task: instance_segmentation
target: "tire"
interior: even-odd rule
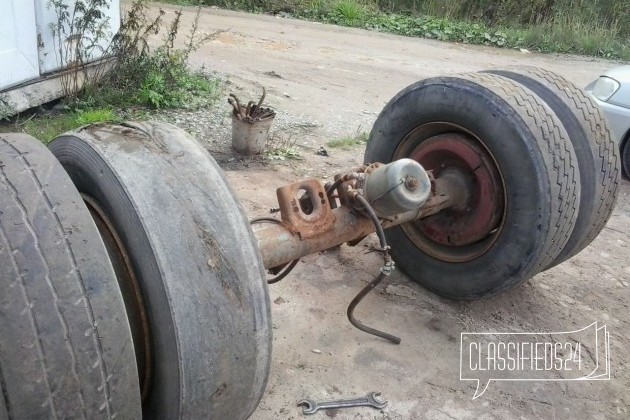
[[[86,207],[67,174],[48,150],[38,140],[23,134],[0,134],[0,278],[0,419],[88,418],[92,419],[141,418],[140,390],[130,329],[117,281],[103,243]]]
[[[396,263],[414,280],[435,293],[455,299],[473,299],[498,293],[534,276],[555,259],[570,236],[577,214],[580,192],[579,174],[573,148],[561,123],[532,92],[503,77],[483,74],[471,74],[460,76],[428,79],[409,86],[393,98],[377,118],[366,148],[365,161],[386,163],[404,157],[415,158],[437,178],[452,170],[461,171],[468,193],[464,207],[448,209],[423,219],[385,230]]]
[[[143,415],[145,419],[246,418],[254,411],[264,391],[268,375],[271,351],[271,333],[269,300],[263,265],[249,224],[240,205],[215,162],[197,142],[181,130],[169,124],[155,123],[135,123],[119,125],[97,125],[60,136],[50,144],[50,149],[62,164],[95,213],[109,225],[112,234],[119,239],[141,291],[142,304],[148,320],[149,378],[143,385],[144,395]]]
[[[627,179],[630,179],[630,133],[626,138],[621,149],[621,154],[622,166],[624,174]]]
[[[607,124],[596,103],[580,89],[562,77],[551,72],[533,67],[522,67],[502,70],[489,70],[488,73],[500,75],[510,79],[531,90],[547,104],[561,121],[574,147],[580,172],[581,196],[578,214],[573,232],[561,252],[545,270],[559,264],[575,255],[591,243],[604,227],[611,215],[616,202],[620,171],[620,164],[616,145],[611,139]]]

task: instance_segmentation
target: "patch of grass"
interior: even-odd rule
[[[148,71],[137,90],[132,97],[132,101],[140,105],[145,105],[156,109],[163,108],[174,108],[197,109],[211,104],[218,96],[218,81],[210,79],[201,73],[194,73],[187,70],[183,63],[178,63],[165,72],[161,72],[157,69],[164,66],[157,65]]]
[[[268,159],[272,161],[298,160],[302,160],[303,158],[297,148],[292,146],[284,147],[280,146],[266,149],[263,155]]]
[[[296,140],[293,139],[292,135],[284,136],[277,134],[273,134],[275,135],[269,138],[263,154],[269,160],[274,161],[297,160],[301,160],[303,159],[298,149],[297,150]]]
[[[331,22],[347,26],[360,26],[367,16],[367,10],[365,6],[353,0],[337,0],[334,4],[328,16]]]
[[[356,134],[352,136],[343,137],[336,139],[331,140],[326,144],[330,147],[333,148],[350,149],[360,145],[365,145],[367,142],[369,137],[367,132],[361,132],[359,129]]]
[[[112,109],[89,109],[65,112],[58,112],[41,115],[35,114],[26,120],[21,122],[18,116],[10,121],[3,122],[0,126],[0,132],[22,132],[32,136],[47,144],[56,137],[65,132],[73,130],[85,125],[97,123],[118,121],[122,120]]]
[[[74,122],[79,126],[97,123],[119,121],[120,119],[112,109],[104,108],[98,109],[92,109],[78,110],[74,115]]]
[[[203,2],[199,0],[158,0],[161,2],[172,4],[180,6],[197,6],[203,4]]]
[[[185,47],[175,49],[175,42],[180,32],[181,11],[176,11],[173,20],[166,25],[162,23],[166,12],[161,10],[152,18],[145,0],[135,0],[128,7],[119,32],[106,53],[118,57],[112,69],[109,63],[97,68],[98,77],[91,78],[81,90],[70,89],[62,102],[60,109],[53,112],[39,112],[24,119],[24,115],[13,116],[12,108],[0,98],[0,132],[26,132],[46,143],[62,133],[84,125],[103,122],[120,121],[127,118],[144,119],[151,115],[152,109],[171,108],[197,109],[211,105],[218,98],[220,91],[219,81],[210,77],[202,70],[192,70],[188,64],[189,55],[204,43],[215,36],[218,32],[207,34],[199,32],[199,8],[187,33]],[[59,25],[70,24],[80,33],[87,32],[96,27],[105,27],[107,22],[102,21],[102,14],[96,13],[83,17],[62,13],[59,19]],[[71,71],[70,84],[76,82],[84,70],[78,63]],[[159,34],[163,36],[161,44],[156,48],[149,48],[149,37]],[[60,13],[67,9],[65,3],[60,0],[55,0],[56,12]],[[89,56],[89,51],[77,51],[78,56]],[[103,0],[98,0],[93,4],[100,5]]]
[[[80,98],[79,106],[112,106],[122,108],[137,106],[155,109],[170,108],[178,108],[194,110],[209,106],[219,97],[220,91],[219,80],[211,78],[203,73],[190,70],[183,59],[174,59],[164,56],[161,51],[157,52],[144,60],[128,63],[117,70],[117,75],[111,76],[117,80],[112,84],[104,84],[93,90],[86,90],[85,94]]]
[[[482,23],[474,23],[463,21],[452,21],[447,19],[428,16],[415,17],[396,14],[380,14],[370,16],[363,24],[364,28],[403,35],[448,41],[453,41],[471,44],[510,48],[520,48],[547,53],[551,52],[562,53],[573,53],[611,58],[630,59],[630,44],[617,39],[610,33],[602,29],[581,30],[564,26],[544,25],[533,27],[518,28],[500,27],[490,27]]]
[[[566,26],[544,25],[521,28],[499,27],[491,27],[482,23],[474,23],[463,21],[456,21],[428,16],[415,17],[393,14],[382,14],[377,16],[373,16],[365,23],[364,27],[381,31],[440,40],[518,49],[522,48],[545,53],[573,53],[596,56],[607,58],[630,59],[630,44],[616,38],[609,32],[602,28],[578,29]]]
[[[211,105],[219,97],[219,82],[205,73],[203,68],[199,70],[190,68],[188,61],[190,54],[218,33],[202,33],[199,29],[200,7],[189,26],[184,47],[176,48],[175,43],[181,34],[181,10],[175,11],[171,21],[167,22],[167,13],[161,9],[155,14],[150,11],[146,0],[135,0],[127,7],[118,32],[104,54],[116,57],[116,61],[95,67],[95,75],[77,92],[80,85],[77,80],[86,75],[80,59],[76,65],[70,66],[69,79],[66,84],[70,85],[63,103],[72,110],[88,110],[94,108],[116,108],[125,109],[143,107],[151,109],[174,108],[197,109]],[[66,2],[59,0],[52,0],[59,19],[57,26],[61,28],[69,27],[87,41],[77,46],[77,51],[70,51],[77,56],[89,58],[95,42],[102,41],[108,22],[98,10],[105,0],[93,0],[94,12],[87,14],[69,14]],[[163,41],[156,47],[149,47],[150,38],[160,34]],[[94,27],[103,29],[88,43]]]
[[[34,118],[27,121],[20,127],[16,127],[18,130],[28,134],[47,144],[56,137],[64,132],[72,130],[80,126],[81,125],[76,123],[75,116],[71,114],[60,114],[58,115],[43,116]]]

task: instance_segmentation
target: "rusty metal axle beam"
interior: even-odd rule
[[[375,227],[368,217],[346,205],[336,208],[331,208],[326,197],[321,194],[324,189],[318,181],[309,179],[277,190],[283,218],[282,224],[270,224],[267,228],[254,231],[265,268],[278,267],[304,256],[323,251],[344,243],[359,240],[375,231]],[[418,209],[397,214],[382,220],[383,229],[429,216],[455,204],[455,200],[449,198],[448,192],[451,182],[434,181],[433,193],[423,206]],[[307,190],[310,196],[317,200],[317,205],[306,216],[299,208],[299,201],[294,192],[300,189]],[[300,222],[307,227],[301,230],[306,234],[300,233]],[[303,220],[295,220],[301,215]],[[288,191],[291,195],[282,195]]]
[[[347,310],[348,320],[358,329],[398,344],[402,341],[399,337],[368,326],[356,319],[353,312],[363,298],[389,275],[394,267],[394,262],[384,233],[384,229],[434,214],[448,207],[457,208],[467,203],[466,191],[457,173],[436,180],[418,163],[409,159],[402,159],[386,165],[378,163],[361,167],[356,171],[337,175],[334,182],[324,186],[316,180],[307,180],[294,183],[278,189],[277,194],[281,220],[265,217],[252,220],[252,224],[270,222],[269,227],[254,231],[262,257],[264,265],[275,277],[266,281],[271,285],[289,274],[301,257],[322,251],[344,243],[355,245],[371,233],[376,231],[383,260],[379,273],[354,297]]]

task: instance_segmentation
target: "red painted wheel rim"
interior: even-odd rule
[[[458,205],[441,211],[429,217],[403,225],[402,229],[410,240],[422,251],[438,259],[450,262],[463,262],[477,258],[485,253],[495,241],[501,230],[506,206],[504,185],[501,173],[493,157],[480,139],[461,127],[448,123],[431,123],[416,128],[402,141],[395,154],[395,159],[409,157],[419,162],[426,170],[430,170],[435,178],[446,175],[456,178],[464,188],[457,198]]]

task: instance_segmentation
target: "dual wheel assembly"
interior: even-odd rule
[[[22,134],[0,134],[0,403],[0,419],[39,418],[139,418],[154,419],[205,418],[244,419],[254,411],[265,389],[271,357],[270,309],[265,272],[255,237],[243,210],[217,164],[199,144],[178,128],[161,123],[97,124],[57,137],[47,149],[34,139]],[[377,119],[368,143],[364,161],[387,163],[403,158],[415,159],[436,178],[448,179],[458,193],[451,206],[430,216],[384,230],[393,259],[412,279],[438,294],[459,299],[477,298],[500,292],[575,255],[596,237],[613,211],[619,174],[619,160],[600,111],[584,93],[561,77],[538,69],[515,69],[424,80],[406,88],[393,98]]]
[[[461,186],[457,205],[426,218],[386,230],[386,236],[396,262],[411,278],[435,293],[455,299],[473,299],[501,292],[576,255],[600,233],[610,216],[615,205],[620,174],[620,160],[603,115],[590,97],[574,85],[556,74],[533,67],[516,67],[460,76],[428,79],[407,87],[392,99],[379,116],[372,130],[365,155],[366,162],[387,162],[406,157],[416,160],[435,177],[448,177]]]

